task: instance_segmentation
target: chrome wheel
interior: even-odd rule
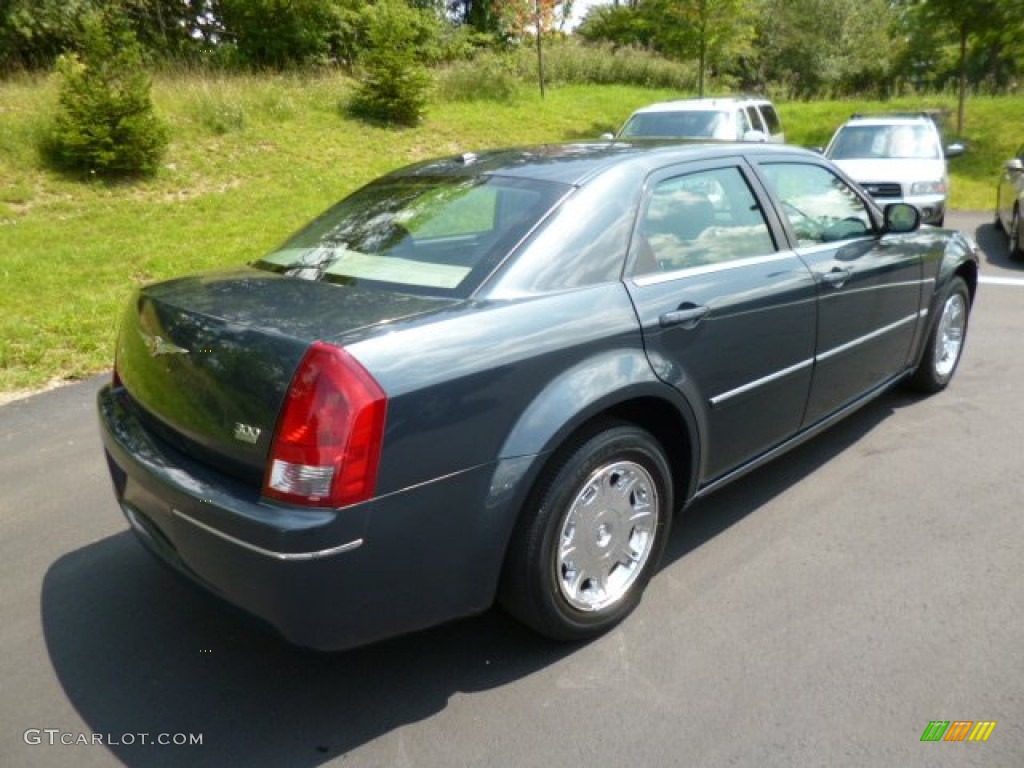
[[[511,614],[551,639],[574,641],[592,639],[614,627],[638,605],[663,553],[671,523],[674,490],[669,462],[658,439],[636,424],[609,419],[594,423],[569,440],[552,457],[537,483],[511,539],[499,589],[499,601]]]
[[[906,382],[910,387],[923,393],[932,394],[943,390],[952,379],[964,348],[971,305],[971,294],[963,277],[953,276],[930,328],[928,341],[916,368]]]
[[[966,302],[962,294],[957,292],[950,295],[944,305],[943,310],[936,333],[936,343],[934,347],[934,367],[936,375],[940,378],[945,379],[951,375],[959,359],[963,344],[967,322],[967,311]]]
[[[630,461],[619,461],[598,468],[589,476],[573,500],[561,527],[556,552],[557,581],[562,595],[572,607],[582,611],[599,611],[619,601],[630,589],[643,569],[653,549],[658,521],[659,500],[656,484],[650,473],[640,464]]]

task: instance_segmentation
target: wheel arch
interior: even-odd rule
[[[660,445],[669,465],[673,494],[673,513],[677,513],[696,493],[699,451],[696,422],[685,400],[666,384],[657,382],[604,398],[570,417],[558,429],[553,430],[543,450],[532,456],[506,460],[508,468],[517,476],[515,497],[508,501],[509,514],[503,542],[500,567],[495,574],[494,591],[495,596],[506,571],[510,550],[516,531],[528,517],[543,477],[563,456],[563,449],[577,443],[588,432],[597,430],[602,423],[629,423],[648,431]],[[503,486],[496,478],[503,471],[500,461],[492,489]]]
[[[517,500],[516,517],[520,515],[528,494],[547,464],[567,444],[602,420],[615,420],[633,423],[647,430],[658,440],[670,462],[676,506],[692,497],[696,489],[699,462],[700,428],[693,410],[681,392],[657,378],[643,349],[613,350],[575,366],[551,381],[523,413],[511,430],[499,454],[499,472],[503,462],[529,461],[516,483],[520,489]]]

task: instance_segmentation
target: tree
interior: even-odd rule
[[[80,54],[64,54],[57,61],[60,84],[57,110],[53,126],[42,147],[44,158],[59,169],[105,176],[114,176],[156,172],[168,142],[167,129],[154,113],[150,95],[150,83],[143,67],[141,49],[127,25],[93,14],[83,19],[84,31]]]
[[[973,0],[969,3],[958,0],[928,0],[920,4],[920,18],[925,24],[930,23],[955,30],[958,44],[959,58],[957,132],[962,134],[968,76],[967,67],[969,41],[974,34],[985,31],[993,18],[998,15],[999,4],[998,0]]]
[[[224,28],[224,35],[235,47],[242,62],[250,67],[276,69],[314,65],[338,61],[348,64],[354,55],[353,40],[360,33],[357,29],[361,12],[366,4],[360,0],[218,0],[218,14]]]
[[[447,6],[449,18],[453,19],[456,23],[470,26],[480,33],[498,33],[500,29],[500,20],[494,6],[494,0],[449,0]]]
[[[698,93],[703,98],[705,87],[705,75],[710,65],[719,69],[728,59],[746,54],[754,34],[754,17],[751,3],[746,0],[649,0],[640,7],[659,21],[654,39],[655,47],[665,54],[678,59],[694,58],[698,63]]]
[[[436,18],[430,13],[413,9],[400,0],[382,0],[365,9],[366,47],[361,59],[363,73],[359,87],[351,103],[351,110],[356,114],[375,120],[413,126],[421,119],[432,79],[423,64],[432,57],[432,46],[436,46],[437,36]]]
[[[543,52],[543,37],[561,26],[571,11],[571,3],[563,0],[493,0],[493,7],[500,20],[500,26],[506,37],[520,41],[532,36],[536,46],[538,66],[538,79],[541,96],[545,95],[545,82]]]
[[[670,58],[678,60],[693,59],[698,63],[698,88],[700,95],[704,96],[706,76],[709,71],[723,71],[736,69],[739,62],[750,55],[755,29],[755,4],[747,0],[644,0],[638,3],[594,9],[587,17],[581,27],[581,35],[587,40],[607,40],[616,45],[639,45],[651,48]]]
[[[647,16],[636,11],[635,7],[620,5],[600,5],[592,8],[586,15],[577,30],[577,34],[589,42],[608,41],[616,48],[636,46],[645,48],[651,46],[655,28]]]
[[[893,33],[896,17],[888,0],[763,0],[755,39],[756,65],[760,82],[786,83],[795,96],[805,97],[877,89],[889,80],[898,46]]]
[[[0,0],[0,70],[50,68],[60,54],[73,49],[82,34],[82,18],[88,13],[95,11],[95,3],[91,0]]]
[[[167,59],[177,59],[193,57],[207,44],[222,31],[217,16],[218,9],[217,0],[109,0],[98,5],[108,8],[108,12],[125,18],[142,46],[150,56]]]

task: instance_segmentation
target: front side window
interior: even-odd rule
[[[379,179],[340,202],[254,265],[296,277],[347,283],[365,283],[444,294],[467,294],[492,267],[565,195],[569,188],[560,184],[493,176],[461,177],[400,177]]]
[[[822,166],[798,163],[767,163],[762,165],[762,170],[770,187],[778,199],[800,245],[804,246],[865,236],[873,231],[872,219],[865,203],[843,179]]]
[[[663,180],[655,185],[643,210],[636,240],[634,263],[634,274],[677,270],[723,263],[771,253],[776,247],[756,199],[739,169],[734,166],[691,173]]]

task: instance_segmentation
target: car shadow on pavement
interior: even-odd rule
[[[669,565],[707,542],[797,484],[810,478],[814,472],[854,445],[899,409],[919,401],[920,397],[898,387],[873,401],[802,445],[692,504],[677,518],[662,561],[662,567]]]
[[[574,647],[543,642],[499,611],[345,653],[325,654],[293,648],[271,632],[188,583],[153,559],[127,531],[70,553],[54,563],[45,575],[42,592],[42,625],[51,663],[67,697],[93,733],[102,734],[117,759],[129,766],[319,765],[404,725],[422,720],[442,711],[457,692],[487,690],[524,677],[572,652]],[[160,734],[202,734],[202,746],[143,746],[140,733],[156,740]]]
[[[983,262],[982,267],[987,264],[1013,270],[1020,270],[1024,267],[1024,263],[1010,258],[1006,234],[993,223],[989,222],[978,226],[973,233],[974,238],[983,252],[982,258]]]
[[[128,766],[317,765],[339,757],[405,725],[422,721],[444,710],[453,694],[489,690],[528,676],[575,652],[580,646],[553,644],[538,638],[499,611],[345,653],[323,654],[295,649],[264,628],[192,586],[155,561],[127,530],[60,557],[45,574],[41,599],[42,625],[52,666],[68,698],[93,734],[101,734],[116,759]],[[810,474],[857,441],[911,398],[898,393],[886,395],[805,445],[713,495],[713,503],[697,502],[675,529],[666,553],[667,564],[700,546]],[[175,746],[144,745],[142,733],[150,743],[162,735],[202,735],[202,744]]]

